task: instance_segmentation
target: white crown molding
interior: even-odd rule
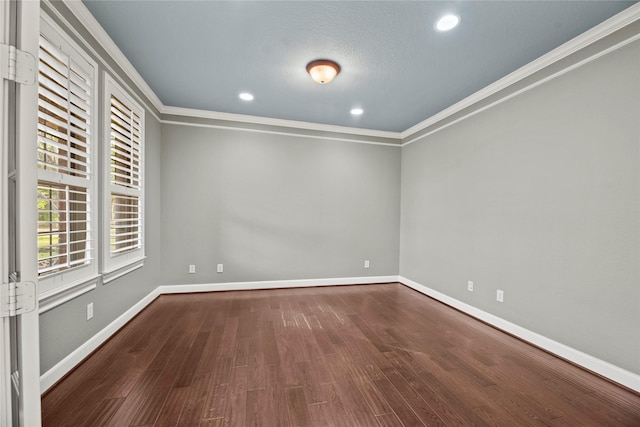
[[[455,104],[400,133],[402,140],[445,119],[454,114],[481,101],[486,98],[510,86],[590,45],[620,29],[640,19],[640,3],[634,5],[542,56]]]
[[[94,36],[99,43],[138,86],[143,93],[148,97],[161,114],[229,121],[240,123],[268,125],[317,131],[396,139],[404,139],[449,117],[516,83],[628,25],[640,19],[640,3],[632,6],[539,58],[442,111],[401,132],[391,132],[331,125],[220,112],[165,106],[85,6],[80,0],[63,0],[66,5]]]
[[[275,131],[264,129],[255,129],[243,126],[228,126],[203,123],[194,123],[183,121],[161,120],[161,123],[181,126],[207,128],[229,130],[239,132],[261,133],[264,134],[279,135],[289,137],[294,137],[314,139],[325,141],[336,141],[363,144],[385,146],[400,148],[402,147],[398,138],[398,143],[388,143],[359,139],[355,139],[344,137],[338,137],[323,135],[296,133],[292,131]]]
[[[162,114],[228,121],[243,123],[275,126],[316,131],[366,136],[371,137],[388,138],[400,140],[402,133],[348,127],[282,119],[264,117],[211,111],[168,106],[164,106],[161,111]]]
[[[545,350],[559,357],[633,390],[640,393],[640,375],[631,372],[544,336],[458,300],[400,275],[399,282],[419,292],[484,322],[516,337]]]
[[[81,0],[62,0],[69,9],[85,26],[98,42],[139,88],[161,114],[230,121],[242,123],[267,125],[309,130],[384,138],[400,140],[400,133],[322,124],[298,121],[246,115],[184,108],[179,107],[165,106],[159,98],[133,66],[111,38],[102,27]]]
[[[456,124],[505,102],[561,76],[593,61],[640,39],[640,33],[606,49],[600,51],[584,59],[532,83],[516,91],[510,93],[486,105],[485,105],[444,124],[436,127],[409,140],[405,140],[401,145],[403,147],[407,146]]]
[[[63,0],[65,4],[74,15],[79,19],[98,42],[113,59],[124,71],[152,103],[157,110],[161,111],[164,106],[162,102],[114,42],[84,4],[79,0]]]

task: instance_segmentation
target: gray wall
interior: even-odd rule
[[[146,259],[143,267],[105,285],[99,283],[96,289],[46,312],[40,316],[40,369],[42,375],[133,306],[157,287],[160,281],[161,261],[161,185],[161,124],[147,108],[145,116],[145,251]],[[88,42],[100,56],[93,55],[90,50],[85,51],[99,63],[99,80],[103,82],[103,72],[108,66],[110,74],[116,73],[120,84],[125,83],[148,107],[150,103],[123,71],[106,55],[101,47],[83,27],[63,3],[59,2],[42,3],[41,7],[64,29],[66,24],[58,18],[58,13],[78,31],[82,39],[72,32],[67,33],[82,47]],[[94,318],[86,321],[86,305],[94,302]],[[103,128],[99,126],[99,137],[103,137]],[[102,83],[99,89],[102,94]]]
[[[398,275],[399,233],[399,197],[401,149],[396,147],[232,130],[162,124],[162,176],[163,284],[179,284],[393,275]],[[224,263],[224,274],[216,273],[216,263]],[[196,264],[196,274],[188,274],[188,264]],[[369,269],[362,267],[366,258],[372,263]]]
[[[251,132],[161,124],[148,113],[146,117],[146,266],[41,315],[41,373],[47,371],[161,284],[215,283],[239,281],[401,275],[541,334],[636,373],[640,373],[640,178],[639,174],[640,48],[637,42],[508,101],[403,148]],[[102,57],[105,53],[60,2],[42,4],[59,10]],[[94,302],[95,318],[84,321],[87,303]],[[505,290],[505,303],[495,303],[495,288]],[[466,292],[467,279],[475,281],[475,293]],[[216,263],[225,263],[225,273],[215,273]],[[197,264],[197,274],[187,274],[188,264]],[[363,269],[363,259],[371,259],[371,269]],[[117,71],[130,86],[133,82]]]
[[[161,185],[161,124],[147,108],[145,116],[145,249],[146,260],[143,267],[105,285],[99,283],[96,289],[44,313],[40,317],[40,367],[42,375],[133,306],[157,287],[160,281],[161,261]],[[85,51],[98,62],[100,82],[104,79],[103,71],[109,67],[109,74],[116,74],[120,83],[125,83],[148,107],[150,103],[123,71],[106,54],[90,33],[86,31],[71,12],[60,2],[42,3],[41,7],[64,29],[66,24],[58,18],[58,12],[82,36],[82,40],[73,32],[67,32],[83,48],[85,43],[89,43],[99,56],[93,55],[89,49]],[[94,302],[94,318],[86,321],[86,305]],[[103,137],[103,128],[99,126],[99,137]],[[98,91],[102,93],[102,83]]]
[[[546,83],[534,89],[402,148],[401,275],[545,336],[636,373],[640,373],[640,149],[640,44],[636,42]],[[504,304],[494,301],[497,288],[505,290]],[[475,292],[467,292],[467,280],[474,280]]]
[[[104,285],[99,283],[96,289],[44,313],[40,317],[40,325],[41,375],[71,353],[129,309],[158,286],[160,282],[161,258],[160,248],[162,239],[160,210],[161,180],[160,166],[161,162],[160,124],[151,114],[146,114],[145,139],[145,248],[146,261],[142,268]],[[86,321],[86,305],[94,302],[94,318]]]

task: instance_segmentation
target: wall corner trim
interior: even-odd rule
[[[498,329],[508,333],[564,359],[635,391],[640,393],[640,375],[634,373],[563,344],[472,306],[400,275],[398,282],[403,284],[419,292],[465,313]]]

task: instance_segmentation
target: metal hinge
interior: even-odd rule
[[[0,317],[10,317],[30,312],[35,309],[36,303],[35,283],[31,282],[19,282],[19,277],[18,273],[11,273],[9,283],[3,285],[0,291]]]
[[[14,46],[0,44],[0,72],[2,78],[22,84],[29,85],[33,85],[36,79],[37,69],[36,60],[30,53],[19,50]]]

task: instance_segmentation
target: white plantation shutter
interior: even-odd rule
[[[111,122],[110,126],[111,130],[111,185],[118,186],[137,190],[141,190],[141,140],[142,134],[141,123],[141,119],[139,114],[123,104],[115,95],[111,95]]]
[[[94,164],[94,144],[93,129],[95,68],[68,46],[61,47],[50,41],[49,36],[42,34],[40,38],[38,88],[39,86],[37,144],[38,182],[38,270],[40,278],[91,264],[95,256],[95,224],[93,212]]]
[[[85,188],[52,184],[40,181],[38,187],[38,248],[39,274],[44,275],[61,271],[85,264],[91,260],[87,256],[91,251],[89,238],[91,234],[88,220],[88,194]]]
[[[111,259],[118,257],[126,260],[140,258],[143,245],[143,139],[144,134],[143,109],[136,103],[121,89],[111,79],[107,78],[106,93],[107,99],[109,147],[108,162],[109,246],[108,250]]]

